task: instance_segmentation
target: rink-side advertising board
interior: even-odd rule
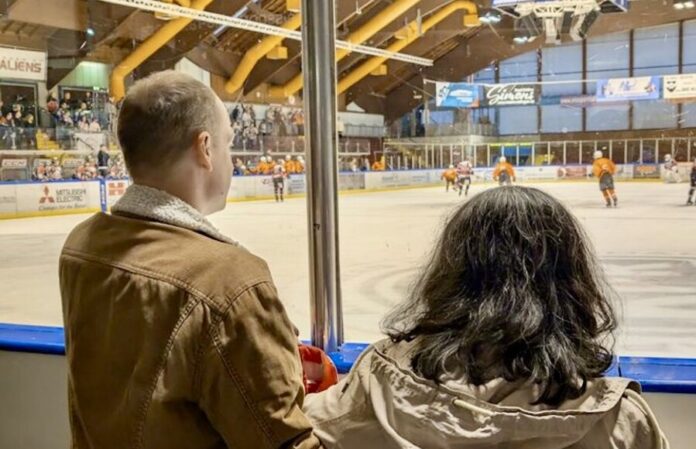
[[[106,198],[106,206],[110,209],[124,194],[129,185],[129,180],[125,179],[121,180],[108,180],[104,182],[104,187]]]
[[[591,171],[591,167],[583,165],[570,165],[568,166],[563,166],[557,167],[557,175],[558,179],[565,180],[573,180],[586,179]]]
[[[12,218],[16,215],[17,209],[17,200],[16,185],[7,184],[5,185],[0,185],[0,218]]]
[[[391,188],[401,188],[414,186],[435,184],[439,182],[442,170],[416,170],[412,171],[401,171],[369,172],[365,173],[365,188],[369,190]]]
[[[339,190],[365,190],[365,173],[340,173],[339,175],[338,182]]]
[[[72,213],[81,213],[94,212],[100,210],[100,183],[96,181],[83,182],[79,181],[32,183],[6,184],[0,185],[0,218],[13,218]]]
[[[549,166],[530,166],[528,167],[520,167],[515,169],[518,180],[552,180],[557,179],[557,167]]]
[[[658,179],[661,177],[660,172],[660,167],[655,164],[641,164],[635,166],[633,175],[635,179]]]

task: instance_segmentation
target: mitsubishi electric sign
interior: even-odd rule
[[[46,53],[42,52],[22,50],[0,47],[0,79],[16,79],[42,81],[46,81],[47,71],[47,60]]]
[[[529,105],[534,105],[538,103],[540,90],[538,84],[498,84],[484,87],[484,106],[506,106]]]

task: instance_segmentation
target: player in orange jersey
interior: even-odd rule
[[[493,177],[494,181],[498,181],[501,186],[506,185],[510,185],[516,180],[516,176],[515,171],[512,165],[508,163],[505,157],[501,156],[498,161],[498,162],[493,173]]]
[[[267,159],[264,155],[260,158],[260,162],[257,165],[255,170],[257,175],[265,175],[270,174],[271,170],[270,166],[267,161]]]
[[[304,173],[305,171],[305,162],[303,158],[303,156],[297,156],[297,158],[294,165],[295,167],[295,173],[300,174]]]
[[[594,156],[594,161],[592,169],[592,173],[599,181],[599,186],[606,203],[606,207],[611,207],[613,202],[614,207],[617,207],[618,201],[615,191],[614,180],[613,176],[616,172],[616,165],[609,159],[604,157],[602,151],[595,151]]]
[[[444,171],[440,178],[446,182],[446,192],[449,192],[450,186],[454,186],[457,178],[457,174],[454,165],[450,165],[447,170]]]
[[[291,156],[290,155],[286,155],[284,164],[284,168],[287,175],[293,174],[296,173],[296,165]]]

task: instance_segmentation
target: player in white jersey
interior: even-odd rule
[[[286,171],[284,167],[284,161],[280,159],[273,169],[272,177],[276,202],[284,202],[284,187],[286,175]]]
[[[471,176],[474,174],[473,167],[468,158],[464,159],[466,160],[461,161],[458,165],[456,169],[457,173],[457,186],[459,190],[460,197],[463,191],[465,192],[465,196],[468,196],[468,192],[471,184]]]
[[[664,162],[663,166],[664,170],[663,172],[664,176],[664,181],[667,183],[677,183],[681,182],[681,178],[678,172],[678,165],[677,161],[673,158],[671,154],[667,154],[664,158]]]

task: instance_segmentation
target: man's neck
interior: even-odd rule
[[[207,215],[206,211],[205,202],[201,200],[196,188],[191,185],[193,183],[181,183],[154,181],[150,179],[134,178],[134,183],[163,191],[183,201],[195,209],[203,215]],[[179,177],[172,176],[171,179],[183,179]]]

